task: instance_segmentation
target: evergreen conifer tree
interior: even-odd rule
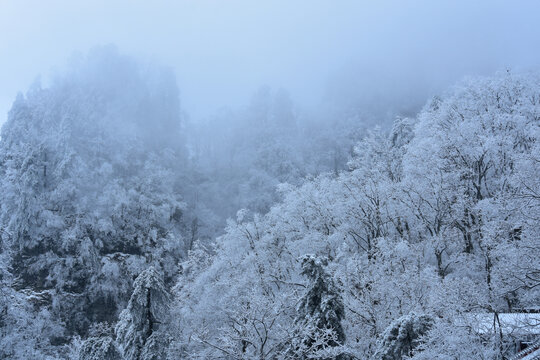
[[[116,327],[117,340],[122,350],[124,356],[126,360],[155,360],[162,359],[165,345],[163,342],[164,336],[160,332],[160,325],[163,321],[168,308],[169,294],[159,273],[152,266],[139,275],[135,281],[134,286],[134,290],[127,307],[120,315],[120,320]]]
[[[312,255],[306,255],[301,258],[302,264],[302,274],[308,278],[307,290],[301,300],[297,308],[297,314],[295,322],[299,331],[299,339],[298,343],[294,345],[295,358],[303,358],[308,354],[313,354],[319,351],[324,350],[342,345],[345,340],[345,334],[341,322],[345,315],[343,302],[340,294],[331,277],[326,271],[325,267],[328,263],[326,258],[319,257]]]

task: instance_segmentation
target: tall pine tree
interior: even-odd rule
[[[165,336],[160,330],[160,326],[165,319],[168,307],[169,300],[169,294],[160,275],[152,266],[139,275],[135,281],[133,294],[132,294],[127,307],[120,315],[120,320],[116,327],[117,340],[121,348],[125,358],[128,360],[158,360],[163,358],[166,345],[165,342]]]
[[[294,358],[305,358],[309,354],[310,358],[318,352],[343,345],[345,338],[345,334],[341,323],[345,314],[343,302],[340,293],[333,280],[325,268],[328,263],[326,258],[306,254],[302,259],[302,275],[308,278],[307,288],[297,308],[297,315],[295,321],[299,336],[299,340],[294,346]]]

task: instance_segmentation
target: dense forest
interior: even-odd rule
[[[503,71],[488,77],[466,78],[412,112],[384,116],[359,110],[329,108],[316,114],[300,111],[285,89],[259,88],[241,109],[224,109],[203,121],[192,121],[183,109],[173,70],[123,55],[112,47],[101,47],[73,60],[69,68],[43,87],[39,82],[15,99],[0,137],[0,359],[152,360],[177,359],[510,359],[527,346],[533,349],[540,336],[540,75]]]

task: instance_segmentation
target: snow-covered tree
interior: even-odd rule
[[[386,330],[381,334],[381,338],[378,345],[378,349],[374,355],[375,359],[386,360],[400,360],[414,355],[422,339],[427,333],[433,325],[433,318],[427,315],[418,315],[413,312],[393,321]]]
[[[114,340],[110,337],[91,337],[85,340],[79,350],[79,360],[122,360],[120,353],[117,349]]]
[[[295,325],[298,330],[298,338],[293,340],[291,352],[294,358],[313,358],[318,351],[340,346],[345,343],[345,334],[341,322],[346,314],[339,290],[326,270],[328,263],[327,259],[311,255],[306,255],[301,258],[302,274],[309,279],[306,289],[298,305]]]
[[[142,272],[137,278],[134,283],[134,289],[127,306],[120,315],[120,319],[116,327],[116,331],[117,341],[126,360],[158,360],[163,359],[166,350],[167,336],[160,328],[167,320],[166,318],[170,300],[170,296],[163,282],[161,275],[152,267],[150,267]]]

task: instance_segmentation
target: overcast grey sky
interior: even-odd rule
[[[540,1],[383,1],[309,0],[259,1],[197,0],[188,1],[98,0],[87,1],[59,0],[0,0],[0,123],[4,120],[17,91],[26,90],[39,73],[45,79],[53,67],[63,65],[73,51],[85,52],[94,45],[115,43],[121,52],[153,59],[172,67],[177,75],[184,109],[194,118],[206,116],[222,106],[240,106],[247,102],[252,92],[262,84],[287,88],[296,102],[305,107],[312,107],[330,92],[334,96],[368,97],[379,93],[388,102],[415,94],[421,96],[442,89],[464,75],[484,74],[509,67],[520,70],[540,66]]]

